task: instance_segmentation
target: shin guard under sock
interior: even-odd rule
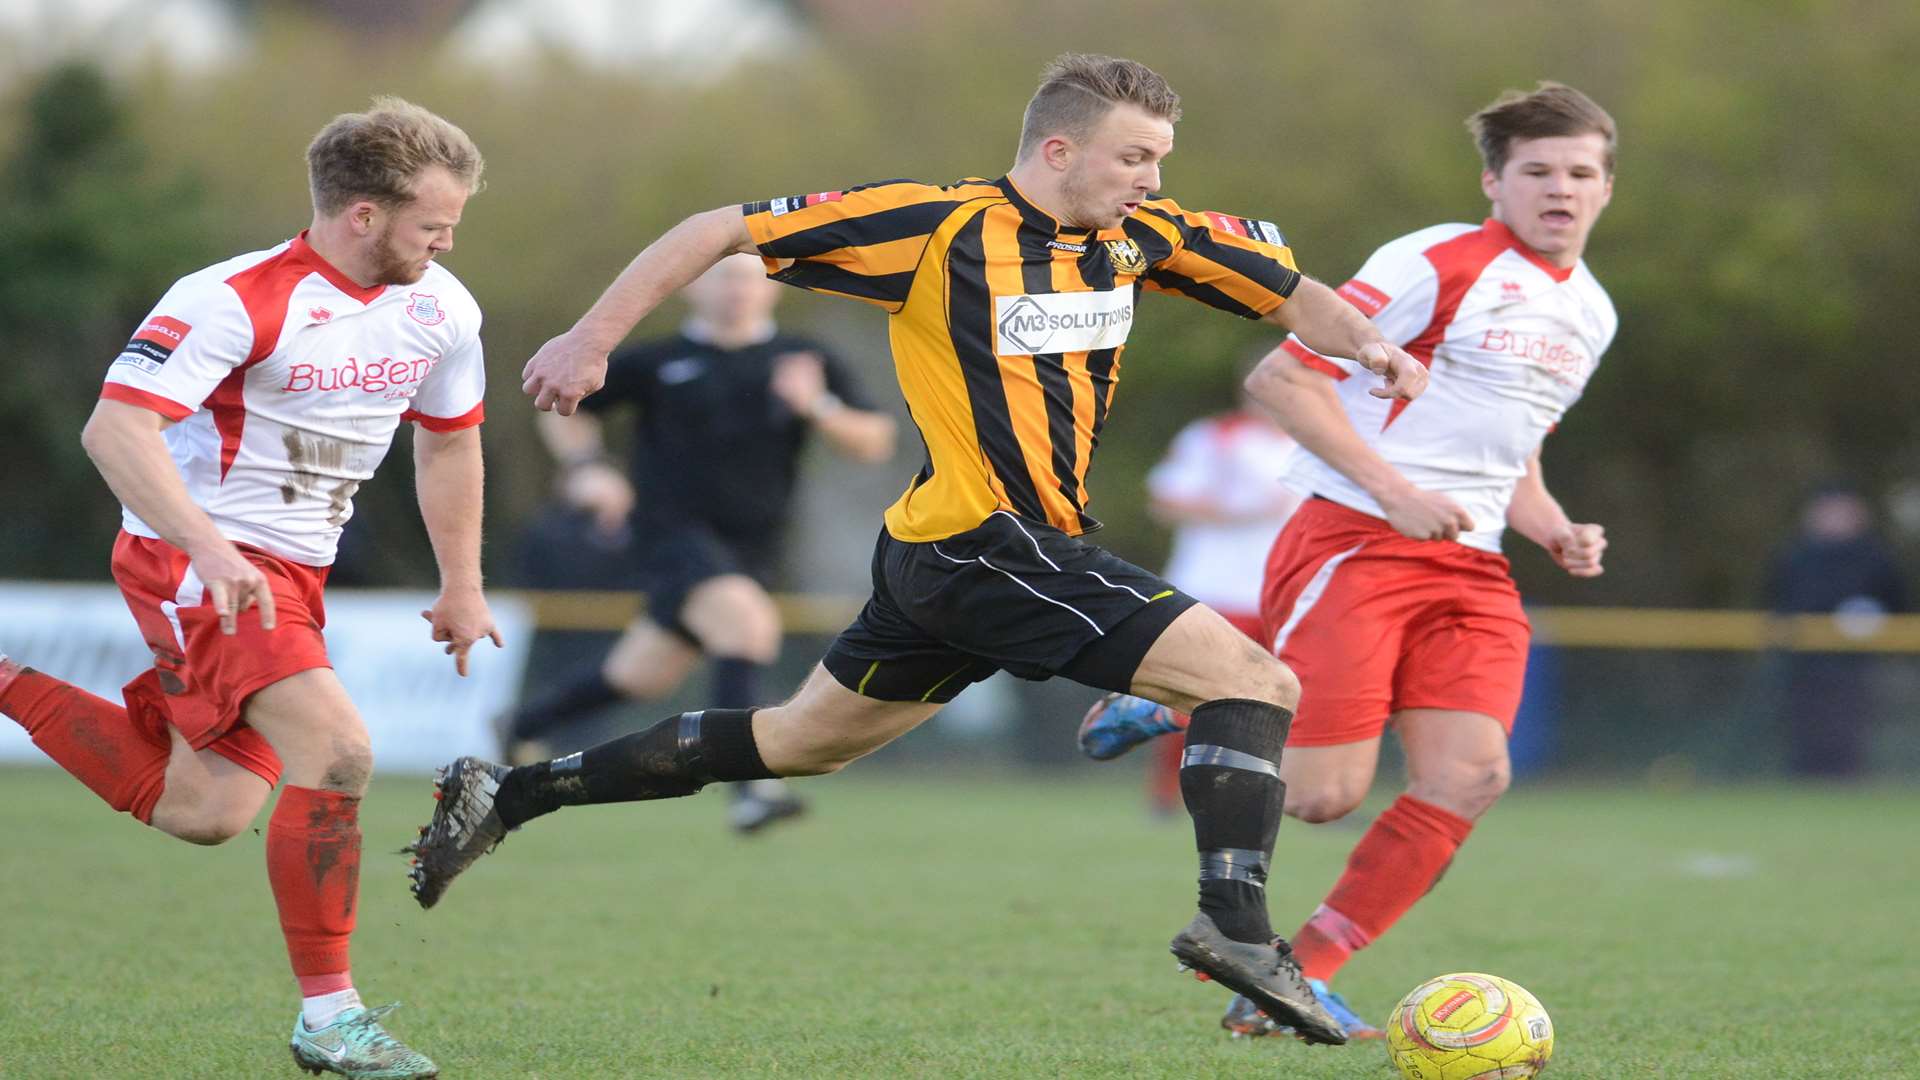
[[[513,769],[501,783],[494,807],[509,828],[567,805],[585,805],[678,797],[695,793],[710,782],[762,779],[774,776],[761,759],[752,734],[752,710],[709,709],[668,718],[647,729],[556,760]]]
[[[1432,888],[1472,829],[1475,822],[1431,803],[1403,794],[1373,822],[1352,852],[1341,878],[1292,944],[1307,977],[1330,979],[1354,952],[1385,932]]]
[[[349,972],[349,939],[355,926],[362,837],[357,823],[360,798],[336,791],[288,785],[284,787],[269,821],[266,838],[267,871],[295,976],[306,977]]]
[[[1204,703],[1192,712],[1180,774],[1182,796],[1193,821],[1200,858],[1199,906],[1225,935],[1237,941],[1265,943],[1273,937],[1266,904],[1265,883],[1283,809],[1285,787],[1279,777],[1279,762],[1293,713],[1270,703],[1241,699],[1224,699]]]

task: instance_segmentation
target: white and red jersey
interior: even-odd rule
[[[1274,424],[1240,411],[1194,421],[1177,434],[1164,458],[1148,473],[1147,486],[1153,499],[1186,504],[1201,504],[1234,521],[1185,521],[1176,528],[1165,578],[1188,594],[1221,612],[1250,615],[1259,611],[1262,570],[1275,537],[1301,499],[1282,480],[1297,444]]]
[[[1411,233],[1378,249],[1339,292],[1432,372],[1426,392],[1413,402],[1372,397],[1373,376],[1348,361],[1322,357],[1291,337],[1283,347],[1310,366],[1340,379],[1338,394],[1355,428],[1381,456],[1417,487],[1447,494],[1467,510],[1477,527],[1458,542],[1498,553],[1515,484],[1545,436],[1580,395],[1617,330],[1617,315],[1607,294],[1583,262],[1568,270],[1555,267],[1528,248],[1503,224],[1491,218],[1480,225],[1446,224]],[[1297,489],[1381,518],[1386,515],[1369,495],[1324,461],[1304,450],[1296,456],[1287,481]]]
[[[170,288],[108,371],[101,397],[148,408],[176,422],[163,431],[167,447],[190,495],[227,538],[309,566],[331,565],[341,530],[352,513],[351,497],[386,455],[398,425],[408,419],[440,433],[481,423],[485,382],[478,305],[451,273],[434,263],[416,284],[362,288],[323,260],[306,242],[305,232],[286,244],[234,258],[186,276]],[[123,510],[124,529],[137,536],[157,537],[131,510]]]

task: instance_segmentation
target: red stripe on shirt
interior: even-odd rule
[[[180,421],[193,413],[193,408],[156,394],[134,388],[120,383],[108,382],[103,385],[100,399],[116,401],[144,408],[157,413],[173,421]]]
[[[409,408],[403,415],[401,420],[417,423],[425,429],[438,433],[445,433],[463,429],[481,424],[484,419],[484,402],[480,402],[472,409],[458,417],[448,418],[434,417]]]
[[[1466,294],[1492,261],[1511,247],[1512,233],[1501,226],[1497,232],[1484,226],[1428,248],[1423,254],[1437,272],[1438,290],[1432,315],[1426,327],[1405,345],[1405,350],[1425,366],[1431,367],[1434,352],[1454,318]],[[1394,401],[1381,429],[1391,425],[1410,403],[1406,398]]]
[[[226,279],[241,301],[253,328],[253,340],[247,358],[227,375],[206,399],[221,440],[220,475],[223,482],[241,446],[245,423],[244,383],[246,371],[275,351],[282,331],[292,290],[315,268],[302,253],[305,243],[297,239],[288,248]]]
[[[1506,245],[1522,257],[1547,274],[1557,282],[1566,282],[1573,273],[1574,267],[1562,268],[1548,261],[1524,242],[1504,223],[1489,217],[1483,222],[1482,229],[1493,236],[1501,238]]]
[[[1349,372],[1321,356],[1294,339],[1290,338],[1282,343],[1281,348],[1293,356],[1308,368],[1339,380],[1344,380],[1349,376]]]

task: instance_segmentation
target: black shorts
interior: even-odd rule
[[[699,643],[679,619],[689,593],[704,582],[723,575],[743,574],[770,590],[780,562],[782,535],[777,529],[754,537],[723,533],[698,520],[655,521],[636,524],[635,565],[638,585],[647,595],[646,617],[698,648]]]
[[[1153,574],[1057,529],[998,511],[976,528],[936,542],[903,543],[882,529],[873,560],[874,593],[858,617],[835,641],[822,662],[839,683],[866,697],[892,701],[947,702],[967,686],[1003,669],[1030,681],[1062,676],[1099,689],[1127,692],[1141,660],[1168,625],[1196,601]]]

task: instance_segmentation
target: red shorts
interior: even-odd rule
[[[1280,533],[1269,556],[1262,594],[1262,641],[1296,673],[1304,689],[1287,745],[1338,745],[1381,736],[1391,713],[1414,708],[1468,711],[1494,717],[1510,734],[1520,699],[1531,630],[1504,557],[1449,541],[1417,541],[1400,535],[1382,519],[1316,497],[1305,502]]]
[[[1265,640],[1262,636],[1263,621],[1258,613],[1238,610],[1229,611],[1222,609],[1215,609],[1235,628],[1254,641],[1265,644]]]
[[[210,749],[276,784],[282,763],[265,738],[241,720],[244,703],[257,690],[302,671],[330,666],[321,632],[325,620],[322,591],[328,569],[289,562],[245,545],[239,550],[267,576],[276,606],[276,628],[263,631],[256,606],[239,614],[236,634],[224,634],[203,583],[191,570],[188,555],[168,542],[121,533],[114,547],[111,570],[155,659],[155,666],[128,684],[123,691],[127,706],[144,723],[157,721],[172,725],[194,750]]]

